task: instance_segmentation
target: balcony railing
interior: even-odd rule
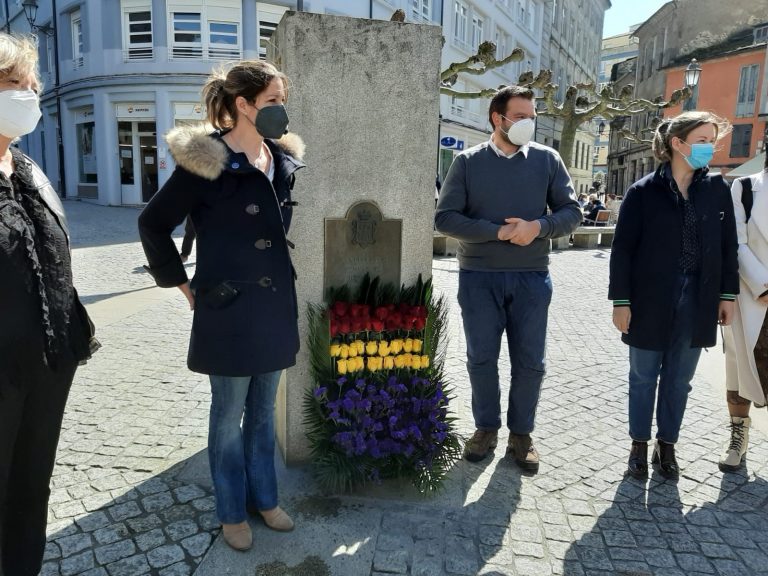
[[[461,106],[452,105],[450,111],[453,116],[465,119],[475,124],[481,124],[484,118],[482,115],[472,112]]]
[[[154,51],[154,47],[150,46],[145,47],[132,47],[123,51],[123,61],[125,62],[142,61],[153,60],[155,56]]]
[[[240,48],[234,47],[230,48],[208,47],[207,49],[200,46],[171,46],[168,51],[168,55],[169,61],[190,60],[210,61],[233,60],[237,60],[241,59],[242,52]]]

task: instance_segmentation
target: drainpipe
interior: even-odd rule
[[[4,4],[6,23],[5,25],[6,31],[9,35],[11,33],[10,12],[9,7],[8,0],[4,0]]]
[[[63,123],[60,92],[60,65],[58,35],[59,27],[57,7],[56,0],[52,0],[52,17],[55,67],[54,88],[56,101],[58,132],[57,138],[59,178],[59,193],[62,198],[66,198],[66,181],[64,159],[63,136]]]
[[[373,0],[369,0],[369,19],[373,19]]]

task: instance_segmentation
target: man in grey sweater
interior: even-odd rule
[[[461,308],[467,344],[467,367],[472,388],[472,406],[476,431],[466,446],[464,457],[471,461],[483,460],[496,446],[501,422],[500,391],[498,365],[502,335],[506,329],[512,370],[506,424],[510,431],[507,453],[525,470],[538,471],[539,456],[530,439],[545,368],[545,347],[548,310],[553,292],[549,271],[549,239],[569,235],[580,225],[582,216],[568,172],[558,153],[551,148],[531,142],[536,114],[532,89],[511,85],[499,91],[490,102],[489,119],[494,129],[489,141],[465,151],[455,159],[444,181],[436,210],[435,223],[437,231],[459,240],[458,256],[460,267],[458,300]]]

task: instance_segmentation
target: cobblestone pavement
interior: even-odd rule
[[[626,352],[610,322],[610,307],[605,298],[608,252],[601,249],[555,253],[551,261],[555,290],[549,325],[548,368],[534,437],[543,461],[538,475],[524,475],[503,457],[504,434],[494,458],[480,464],[458,463],[439,496],[422,500],[405,487],[390,485],[343,497],[320,493],[305,470],[281,470],[282,503],[298,522],[292,534],[277,534],[255,524],[255,548],[247,554],[236,554],[219,540],[209,485],[186,473],[191,464],[204,462],[208,399],[208,381],[184,368],[190,314],[175,293],[100,329],[103,349],[78,373],[68,406],[52,488],[49,539],[43,574],[110,576],[151,574],[213,576],[224,574],[319,576],[406,574],[414,576],[469,575],[653,575],[674,576],[768,574],[767,445],[764,433],[753,430],[748,466],[738,474],[722,475],[715,464],[726,434],[724,402],[710,375],[700,371],[695,380],[678,450],[683,475],[676,484],[654,475],[645,483],[623,478],[628,449],[626,406]],[[145,260],[131,230],[138,212],[67,203],[73,229],[75,280],[86,302],[97,303],[152,286],[150,278],[138,268]],[[457,392],[455,407],[461,432],[469,436],[473,430],[464,356],[465,345],[456,298],[458,264],[453,258],[434,260],[435,286],[446,295],[451,311],[447,368]],[[501,373],[509,373],[509,363],[502,353]]]

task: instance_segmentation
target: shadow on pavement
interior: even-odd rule
[[[207,466],[206,451],[201,452],[157,475],[145,474],[146,479],[132,485],[129,481],[142,473],[127,470],[91,468],[83,472],[55,476],[57,489],[64,487],[79,494],[89,491],[94,493],[75,503],[73,510],[87,508],[88,514],[75,513],[72,518],[61,520],[49,519],[49,537],[41,576],[57,575],[70,576],[83,573],[97,575],[191,575],[210,547],[219,530]],[[59,512],[67,508],[56,503]]]
[[[654,474],[647,483],[627,477],[618,485],[613,501],[600,515],[592,528],[581,533],[566,553],[563,574],[567,576],[582,576],[586,574],[641,576],[687,576],[703,574],[744,575],[763,573],[766,567],[764,551],[768,548],[768,517],[765,512],[768,495],[768,482],[758,477],[750,476],[743,470],[738,473],[722,475],[719,487],[709,486],[717,495],[715,501],[691,506],[682,504],[677,482],[665,480]]]

